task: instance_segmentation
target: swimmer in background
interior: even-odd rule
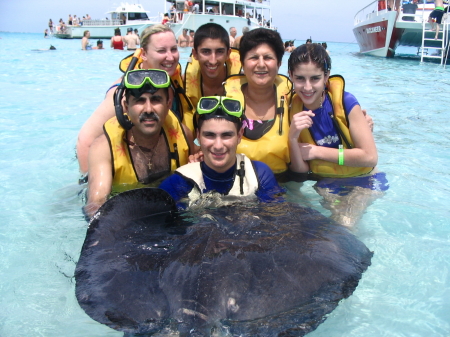
[[[375,167],[378,160],[378,155],[371,129],[357,100],[352,94],[344,91],[344,79],[340,76],[330,76],[331,60],[325,49],[319,44],[305,44],[296,48],[288,60],[289,75],[294,85],[295,94],[292,99],[291,112],[293,116],[289,132],[290,170],[304,175],[306,179],[318,181],[313,188],[324,198],[323,206],[332,212],[331,218],[343,225],[352,228],[362,216],[367,206],[381,195],[389,188],[384,173],[377,173]]]
[[[103,45],[103,41],[102,40],[98,40],[97,42],[97,46],[96,46],[91,49],[104,49]]]
[[[44,34],[44,38],[48,38],[48,29],[45,29]]]
[[[138,45],[140,45],[139,37],[137,35],[133,34],[133,30],[132,28],[128,28],[127,31],[127,36],[126,34],[123,38],[124,45],[128,48],[126,49],[132,51],[136,50]]]
[[[188,33],[188,29],[184,28],[182,33],[178,38],[178,47],[185,48],[185,47],[189,47],[190,39],[189,35],[186,33]]]
[[[84,31],[82,41],[81,39],[81,44],[82,50],[91,50],[92,48],[89,41],[90,34],[89,30],[85,30],[87,31]]]

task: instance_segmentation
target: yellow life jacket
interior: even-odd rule
[[[137,186],[140,184],[133,164],[130,151],[128,145],[125,141],[126,137],[126,130],[122,128],[116,118],[117,117],[113,117],[104,124],[104,131],[109,141],[112,158],[113,184],[113,189],[118,189],[123,184]],[[173,172],[179,167],[188,163],[189,151],[189,145],[185,134],[181,124],[176,116],[170,111],[169,111],[162,129],[163,134],[170,152],[169,156],[170,164],[170,171]]]
[[[339,75],[330,76],[327,86],[328,93],[332,103],[334,117],[342,132],[352,147],[354,146],[348,125],[349,125],[348,118],[344,108],[343,97],[345,85],[344,79]],[[317,159],[308,161],[312,173],[325,177],[352,177],[370,173],[373,169],[373,167],[352,167]],[[310,132],[309,129],[303,129],[299,137],[299,142],[317,145]],[[292,99],[291,109],[292,113],[303,111],[303,103],[298,95],[296,93]],[[348,148],[345,142],[342,141],[344,148]]]
[[[177,108],[176,110],[180,113],[180,120],[183,120],[185,115],[189,116],[193,116],[195,111],[195,107],[186,95],[183,85],[183,82],[181,74],[181,66],[179,63],[174,73],[171,77],[171,84],[174,91],[176,95],[174,97]],[[119,64],[119,68],[122,72],[126,72],[134,54],[131,54],[123,59]],[[141,57],[139,57],[134,69],[141,69],[141,65],[143,61]]]
[[[277,75],[274,83],[276,91],[276,112],[275,121],[270,130],[260,138],[256,140],[252,140],[243,136],[241,141],[237,149],[237,153],[243,153],[252,160],[261,161],[267,164],[273,172],[277,174],[286,171],[290,162],[288,138],[290,124],[289,115],[289,105],[291,97],[292,83],[285,75]],[[238,99],[245,108],[245,98],[242,92],[242,86],[247,83],[246,75],[233,75],[226,79],[225,86],[226,96],[233,98]]]
[[[189,59],[186,65],[185,71],[184,88],[185,88],[187,97],[188,97],[196,109],[198,102],[203,95],[202,90],[202,79],[200,65],[198,61],[191,54]],[[231,52],[226,62],[226,75],[227,77],[234,74],[239,74],[241,70],[241,64],[240,59],[239,50],[231,47]],[[183,122],[195,135],[194,124],[194,112],[191,116],[184,115]]]

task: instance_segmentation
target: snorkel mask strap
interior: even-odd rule
[[[124,75],[121,82],[118,87],[114,95],[114,102],[116,117],[119,123],[125,130],[129,130],[133,127],[133,123],[132,123],[127,115],[123,111],[122,100],[125,89],[125,75]],[[133,55],[129,65],[128,64],[127,72],[134,69],[135,66],[139,59],[141,53],[141,49],[137,49]]]

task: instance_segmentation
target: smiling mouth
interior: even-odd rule
[[[313,97],[314,93],[315,92],[309,92],[311,93],[307,92],[309,93],[302,92],[302,95],[305,97],[309,98]]]

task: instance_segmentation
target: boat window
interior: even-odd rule
[[[146,13],[128,13],[128,20],[148,20],[148,17]]]

